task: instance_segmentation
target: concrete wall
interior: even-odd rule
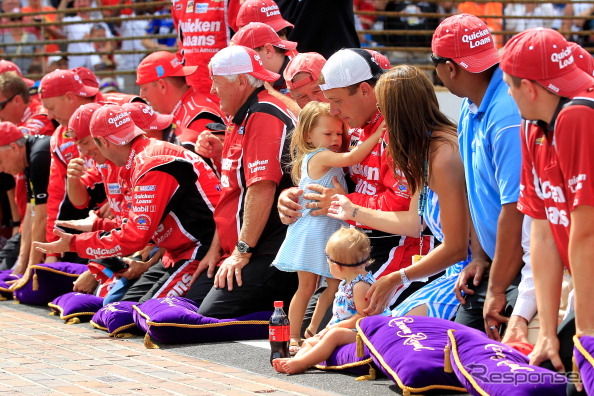
[[[444,113],[456,123],[458,123],[460,112],[460,107],[463,99],[452,94],[447,90],[439,87],[436,91],[436,95],[439,102],[440,108],[443,113]]]

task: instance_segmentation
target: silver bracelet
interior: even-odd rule
[[[404,268],[403,268],[399,270],[399,273],[401,277],[401,282],[403,286],[406,286],[410,284],[411,282],[411,281],[407,276]]]

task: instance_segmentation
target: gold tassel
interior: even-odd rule
[[[451,350],[449,343],[445,345],[444,354],[444,372],[448,373],[452,373],[454,371],[453,370],[450,358]]]
[[[572,358],[572,371],[575,373],[576,377],[574,378],[572,378],[572,380],[574,384],[583,382],[582,381],[580,375],[579,369],[574,355]]]
[[[153,343],[148,332],[145,334],[144,341],[144,346],[148,349],[160,349],[159,346]]]
[[[54,311],[50,311],[52,312],[48,313],[48,316],[52,316],[56,315],[56,312]]]
[[[0,295],[0,301],[7,301],[7,298],[3,297],[5,296]]]
[[[66,324],[71,325],[75,324],[79,324],[81,323],[79,318],[77,317],[76,317],[69,319],[66,323]]]
[[[356,338],[356,356],[360,358],[364,356],[364,344],[362,338],[359,333],[357,333]]]
[[[38,282],[38,277],[36,271],[34,271],[32,287],[33,292],[34,291],[38,291],[39,287]]]
[[[131,338],[135,337],[135,335],[131,333],[119,333],[115,335],[114,334],[114,338]]]
[[[376,378],[376,370],[370,365],[369,369],[369,373],[368,375],[364,375],[356,378],[356,381],[375,380]]]
[[[20,301],[17,299],[16,298],[13,302],[13,304],[20,304]]]
[[[409,389],[403,389],[403,391],[402,395],[405,396],[411,396],[411,393]]]

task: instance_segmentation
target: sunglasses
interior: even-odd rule
[[[8,103],[14,99],[18,94],[13,94],[11,97],[6,100],[2,102],[0,102],[0,111],[1,111],[6,107]]]
[[[449,58],[445,58],[437,56],[431,53],[430,58],[436,68],[440,63],[445,63],[449,61],[453,61]]]

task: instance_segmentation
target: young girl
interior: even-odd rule
[[[354,228],[341,228],[330,237],[326,247],[326,257],[331,273],[335,278],[342,279],[334,300],[332,319],[327,327],[318,334],[306,340],[300,350],[294,358],[286,358],[274,359],[272,363],[276,371],[291,374],[295,374],[305,371],[310,367],[327,359],[338,346],[355,342],[356,338],[355,326],[358,319],[367,316],[364,312],[368,305],[365,295],[375,281],[372,274],[364,268],[371,263],[370,253],[371,249],[369,239],[365,234]],[[385,308],[381,315],[390,316],[390,311]]]
[[[298,221],[290,225],[285,239],[273,263],[280,271],[298,271],[299,287],[291,302],[289,309],[289,318],[291,325],[291,352],[296,353],[301,342],[301,328],[306,307],[318,284],[318,276],[327,277],[328,287],[320,297],[313,315],[310,328],[317,329],[325,312],[331,304],[338,285],[338,280],[334,279],[329,271],[324,254],[325,244],[332,233],[345,224],[341,221],[324,216],[315,216],[315,209],[305,209]],[[332,188],[332,180],[336,178],[346,191],[343,167],[357,164],[367,156],[375,146],[383,131],[379,130],[367,140],[349,152],[343,152],[348,141],[348,126],[338,118],[330,115],[329,103],[310,102],[301,111],[298,125],[292,136],[291,149],[293,163],[292,174],[293,181],[303,189],[310,184],[318,184]],[[308,327],[308,336],[313,335]],[[301,197],[301,204],[305,207],[305,203]]]
[[[458,275],[467,263],[470,229],[470,220],[462,160],[458,148],[456,127],[440,110],[433,86],[421,70],[413,66],[399,65],[382,75],[375,87],[378,104],[386,122],[390,144],[388,148],[394,164],[406,179],[412,193],[420,192],[418,210],[425,222],[420,224],[418,216],[415,223],[419,231],[427,225],[441,244],[409,267],[382,277],[369,291],[370,308],[366,313],[375,314],[374,307],[382,305],[399,285],[427,277],[445,270],[444,275],[414,293],[393,310],[393,316],[419,315],[451,319],[455,314],[459,304],[454,293],[454,288]],[[402,233],[410,219],[403,217],[404,212],[382,212],[354,205],[344,196],[336,195],[333,200],[328,216],[343,220],[353,220],[373,228],[387,232]]]

